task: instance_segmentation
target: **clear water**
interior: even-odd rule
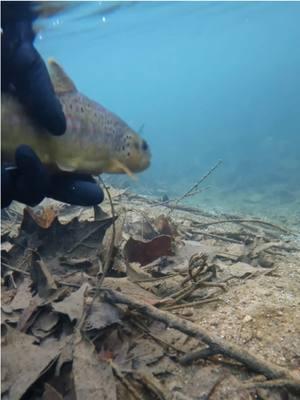
[[[143,135],[149,143],[153,156],[151,168],[140,176],[139,184],[132,184],[138,191],[158,196],[165,192],[171,197],[181,195],[220,159],[224,162],[203,184],[204,192],[188,200],[189,204],[223,211],[255,214],[286,219],[294,223],[300,222],[300,2],[275,2],[84,2],[69,10],[40,22],[45,26],[36,39],[36,45],[44,58],[55,57],[75,81],[78,89],[116,113],[137,131],[144,124]]]

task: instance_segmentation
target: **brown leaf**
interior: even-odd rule
[[[172,247],[172,240],[170,236],[164,235],[160,235],[151,240],[147,241],[142,241],[130,238],[127,242],[124,248],[124,252],[125,256],[129,262],[135,262],[139,263],[143,266],[148,264],[158,258],[164,256],[169,256],[174,254]]]
[[[52,272],[56,273],[61,273],[62,269],[60,263],[60,259],[63,255],[67,258],[87,258],[95,262],[101,240],[102,242],[106,229],[112,224],[112,218],[106,218],[100,221],[81,221],[77,218],[72,219],[69,223],[63,224],[56,217],[47,229],[41,228],[35,221],[25,208],[20,235],[17,240],[20,246],[15,246],[17,250],[12,249],[8,255],[7,262],[17,266],[18,263],[23,263],[26,258],[25,249],[29,248],[37,250],[44,261]]]
[[[112,305],[104,302],[100,302],[94,301],[93,306],[92,304],[91,310],[86,320],[85,327],[86,331],[95,329],[99,330],[104,328],[113,324],[121,324],[121,317],[122,313],[119,309]]]
[[[63,300],[64,301],[54,303],[52,304],[53,308],[56,312],[64,314],[68,316],[71,322],[74,320],[79,320],[82,316],[84,305],[84,299],[85,293],[89,286],[89,283],[84,283],[78,290],[74,292],[68,297]]]
[[[58,346],[53,346],[50,348],[45,349],[33,344],[35,338],[22,333],[12,328],[8,328],[7,337],[7,343],[2,346],[2,367],[5,371],[4,387],[9,399],[19,400],[24,395],[27,390],[52,364],[59,354],[59,350]],[[2,388],[2,394],[4,394],[3,387]]]
[[[41,207],[40,210],[34,210],[28,207],[25,209],[36,223],[36,224],[42,228],[46,229],[50,227],[57,216],[58,214],[56,210],[52,207],[51,206],[49,207]]]
[[[155,219],[153,223],[156,229],[159,233],[159,234],[164,235],[175,236],[177,232],[176,231],[176,227],[171,222],[165,215],[160,215]]]
[[[94,346],[86,341],[82,340],[74,346],[73,372],[76,394],[77,399],[92,400],[97,400],[100,398],[108,400],[117,400],[116,391],[116,382],[111,368],[108,362],[105,361],[96,356]]]

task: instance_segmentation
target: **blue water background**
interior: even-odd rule
[[[143,134],[149,143],[153,156],[151,168],[140,176],[136,189],[159,195],[164,190],[170,197],[182,194],[220,159],[224,162],[203,185],[208,190],[189,200],[192,205],[214,207],[218,209],[255,211],[263,213],[267,210],[282,215],[291,214],[300,220],[300,2],[162,2],[126,3],[86,2],[71,10],[43,21],[44,28],[37,37],[36,45],[44,58],[55,57],[74,80],[79,90],[116,113],[137,131],[144,124]]]

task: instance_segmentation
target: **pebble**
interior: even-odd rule
[[[246,323],[251,321],[252,319],[253,318],[249,315],[247,315],[243,318],[243,322]]]

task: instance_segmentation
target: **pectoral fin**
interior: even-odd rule
[[[76,169],[77,168],[71,165],[64,165],[63,163],[57,162],[56,163],[58,167],[61,171],[70,172],[74,172]]]
[[[114,159],[111,161],[112,167],[113,170],[114,168],[117,172],[119,170],[124,172],[125,173],[132,179],[136,181],[139,179],[130,171],[128,167],[126,167],[123,163],[116,159]]]

